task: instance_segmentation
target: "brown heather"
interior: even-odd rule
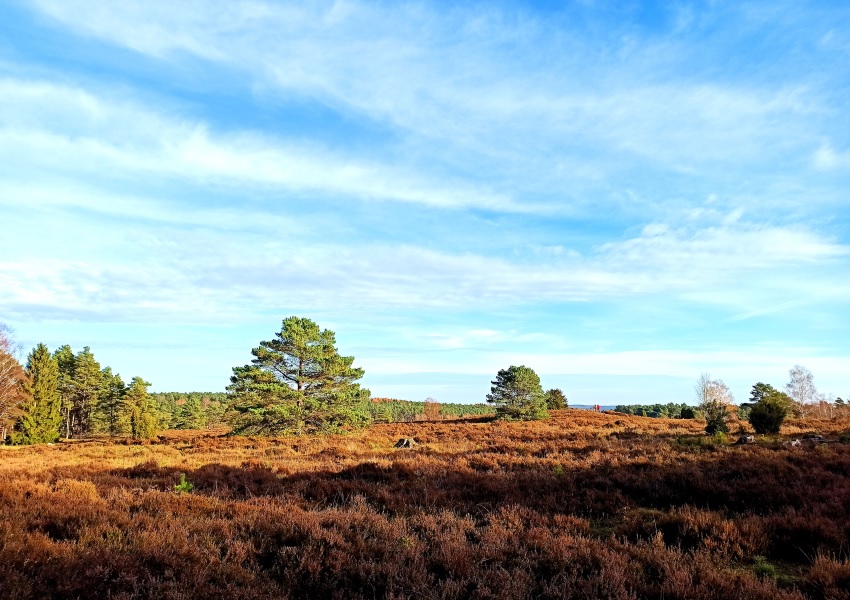
[[[834,440],[847,439],[848,422],[808,421],[789,423],[781,437],[742,447],[706,440],[701,423],[565,410],[542,422],[512,423],[470,420],[381,425],[345,436],[267,439],[230,437],[208,432],[169,432],[152,443],[94,441],[0,449],[0,598],[484,598],[850,599],[850,446]],[[832,443],[789,448],[781,443],[791,435],[812,431],[825,435]],[[195,487],[191,494],[174,491],[182,472]],[[403,436],[419,442],[412,450],[392,447]]]

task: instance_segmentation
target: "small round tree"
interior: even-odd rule
[[[568,408],[568,401],[562,390],[554,387],[553,389],[547,390],[545,394],[546,408],[549,410],[555,410]]]
[[[787,395],[778,392],[766,396],[752,406],[749,416],[749,421],[757,433],[762,434],[775,434],[779,433],[780,428],[789,411],[791,402]]]
[[[695,408],[691,406],[683,406],[680,412],[680,419],[693,419],[697,418],[697,414]]]
[[[487,402],[496,405],[497,418],[516,420],[533,420],[549,417],[546,408],[546,402],[539,378],[533,369],[523,366],[513,366],[498,371],[496,380],[492,381],[491,393],[486,396]]]

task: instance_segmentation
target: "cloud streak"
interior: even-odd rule
[[[35,82],[8,80],[0,81],[0,125],[0,151],[10,163],[23,156],[28,167],[101,177],[103,173],[116,170],[141,177],[153,175],[186,179],[204,185],[245,184],[276,187],[289,192],[340,195],[365,200],[382,200],[417,203],[443,208],[473,207],[507,211],[535,210],[533,205],[519,204],[505,194],[484,192],[481,187],[462,183],[439,185],[391,165],[370,163],[318,148],[298,146],[254,132],[214,135],[205,123],[174,119],[146,110],[131,102],[102,98],[80,89]]]
[[[643,372],[674,379],[705,368],[739,377],[810,359],[826,374],[845,368],[850,234],[846,194],[850,139],[844,124],[850,77],[846,62],[846,9],[715,2],[658,8],[582,3],[544,7],[510,2],[487,6],[436,7],[423,3],[219,1],[101,3],[78,0],[18,0],[0,30],[12,42],[0,48],[0,311],[19,331],[45,332],[56,345],[83,331],[102,331],[109,348],[120,348],[120,335],[145,338],[143,331],[206,331],[211,364],[230,364],[280,317],[305,314],[351,338],[372,372],[486,372],[525,360],[544,372],[635,378]],[[181,342],[169,346],[169,360],[156,351],[164,335],[137,340],[134,361],[150,346],[150,368],[177,382]]]

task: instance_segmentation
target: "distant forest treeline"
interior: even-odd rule
[[[150,394],[161,417],[162,429],[199,429],[225,426],[229,424],[228,417],[234,397],[225,392],[162,392]],[[493,405],[481,404],[446,403],[431,399],[419,401],[374,397],[368,406],[368,412],[374,423],[392,423],[459,418],[469,416],[493,415],[495,411]],[[700,413],[695,407],[684,403],[617,405],[614,410],[624,414],[657,418],[687,419],[700,418]]]
[[[683,418],[690,419],[699,418],[699,411],[692,406],[685,403],[669,403],[667,404],[653,404],[617,405],[614,411],[626,414],[631,415],[659,418],[672,418],[676,419]]]
[[[227,414],[233,399],[225,392],[162,392],[150,394],[154,404],[161,416],[162,429],[201,429],[222,426],[227,424]]]
[[[386,423],[415,421],[420,420],[435,420],[449,418],[458,418],[466,416],[491,415],[495,414],[495,409],[492,405],[480,404],[443,403],[430,399],[420,402],[386,398],[373,398],[368,409],[373,422],[382,422]]]
[[[234,396],[224,392],[162,392],[150,394],[161,417],[162,429],[196,429],[211,428],[229,425],[232,415]],[[424,401],[410,401],[391,398],[372,398],[366,409],[374,423],[385,423],[410,422],[421,420],[438,420],[480,415],[493,415],[495,410],[492,406],[480,404],[442,403],[432,399]]]

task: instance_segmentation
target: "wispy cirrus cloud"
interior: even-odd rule
[[[553,163],[563,163],[569,172],[617,174],[614,157],[638,157],[652,165],[695,172],[732,161],[744,165],[807,151],[816,140],[811,117],[824,111],[819,95],[806,82],[792,83],[729,76],[671,77],[676,82],[657,81],[657,73],[676,73],[701,62],[698,50],[676,34],[654,38],[634,39],[634,33],[616,28],[593,39],[559,21],[554,25],[529,12],[488,9],[437,11],[421,5],[401,3],[390,7],[358,2],[271,4],[191,3],[177,7],[165,2],[126,3],[107,9],[97,3],[38,0],[34,3],[43,13],[78,32],[114,43],[168,63],[192,56],[252,74],[259,85],[255,90],[286,98],[292,95],[331,105],[337,110],[399,129],[408,139],[407,151],[451,141],[440,153],[458,166],[466,162],[491,169],[521,158],[521,169],[535,168],[553,182],[566,179],[551,175]],[[541,149],[560,160],[543,160]]]
[[[804,359],[838,379],[849,325],[842,312],[850,295],[846,185],[848,139],[844,122],[849,77],[842,24],[850,21],[847,9],[780,2],[537,6],[517,3],[452,7],[345,0],[330,2],[88,2],[81,0],[17,0],[0,30],[11,40],[0,53],[0,317],[57,338],[98,331],[111,349],[121,346],[114,332],[160,328],[152,349],[173,331],[216,331],[202,340],[219,366],[233,363],[228,346],[249,348],[261,334],[252,328],[290,314],[308,314],[352,337],[370,372],[488,372],[522,360],[548,373],[598,373],[634,379],[644,372],[675,379],[706,368],[741,375]],[[167,360],[152,350],[149,364],[180,382],[180,343]]]
[[[329,194],[364,200],[384,200],[424,204],[444,208],[469,207],[508,211],[533,211],[541,208],[528,203],[519,203],[505,193],[488,191],[485,186],[459,182],[437,183],[396,165],[366,161],[312,145],[305,145],[248,131],[228,134],[213,134],[206,123],[170,117],[144,108],[133,102],[117,98],[101,97],[82,89],[44,83],[8,80],[0,81],[0,151],[9,171],[40,170],[99,178],[107,174],[142,177],[156,176],[188,180],[201,185],[249,185],[277,187],[289,192]]]
[[[646,225],[635,237],[602,244],[589,251],[506,257],[469,252],[452,253],[409,244],[361,243],[351,248],[341,243],[315,241],[308,230],[284,236],[269,236],[275,217],[267,229],[229,239],[218,234],[218,223],[228,215],[209,216],[213,225],[194,231],[180,230],[185,214],[155,235],[143,225],[133,227],[138,259],[120,253],[117,261],[91,256],[74,260],[13,261],[0,265],[0,275],[7,293],[0,308],[14,314],[28,305],[64,314],[77,309],[82,319],[108,315],[116,319],[144,319],[208,321],[243,318],[245,305],[252,306],[250,313],[276,310],[285,296],[287,306],[329,309],[339,305],[384,310],[423,309],[457,311],[472,306],[490,310],[547,303],[614,301],[622,297],[685,299],[698,305],[725,305],[745,314],[756,314],[769,304],[777,310],[792,297],[797,302],[788,309],[820,300],[839,301],[850,299],[850,288],[838,274],[850,261],[850,247],[798,227],[768,226],[741,221],[740,215],[725,215],[708,211],[689,215],[685,222]],[[789,274],[810,278],[819,271],[824,277],[801,287]],[[249,210],[238,216],[239,220],[260,221],[266,218]],[[111,202],[85,195],[82,202],[109,207]],[[333,295],[327,292],[328,282],[333,282]],[[116,238],[111,243],[117,248],[123,241]]]

